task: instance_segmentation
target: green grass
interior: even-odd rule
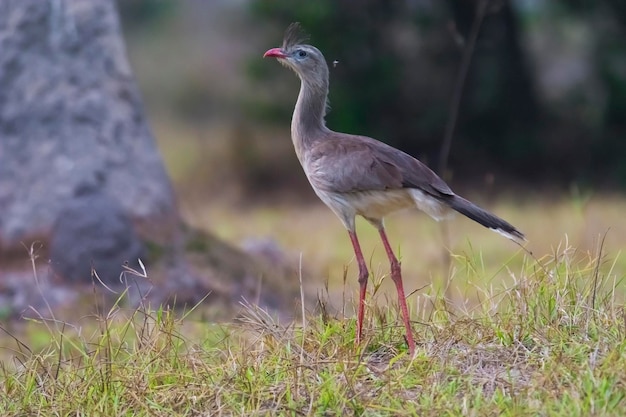
[[[175,416],[180,415],[354,415],[487,416],[552,415],[556,416],[626,415],[626,315],[623,285],[614,268],[615,262],[600,253],[583,255],[568,246],[540,259],[524,257],[519,267],[505,266],[509,279],[483,288],[472,284],[485,274],[481,253],[455,256],[458,286],[474,288],[480,300],[471,307],[454,307],[431,287],[410,296],[417,350],[414,358],[408,356],[395,302],[381,299],[387,296],[372,284],[365,326],[366,341],[360,346],[354,346],[355,320],[340,313],[345,306],[330,307],[325,296],[317,310],[309,312],[304,321],[285,322],[252,305],[243,303],[239,320],[229,324],[202,323],[196,311],[183,314],[145,305],[131,312],[117,306],[79,327],[75,324],[43,320],[30,323],[50,340],[36,349],[18,337],[2,337],[2,345],[13,359],[4,361],[0,371],[1,415]]]

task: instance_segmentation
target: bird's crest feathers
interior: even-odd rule
[[[302,28],[299,22],[294,22],[289,25],[285,32],[283,42],[282,49],[287,50],[296,45],[301,44],[308,41],[310,37]]]

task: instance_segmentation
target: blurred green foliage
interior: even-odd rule
[[[584,1],[505,1],[491,0],[483,22],[465,87],[450,158],[457,179],[500,173],[524,183],[549,182],[592,184],[598,187],[626,186],[626,24],[626,8],[622,0]],[[299,21],[311,36],[311,42],[324,53],[328,62],[339,61],[337,67],[331,67],[331,112],[327,117],[328,126],[336,130],[368,135],[400,147],[434,166],[438,156],[462,53],[480,0],[439,2],[410,0],[388,2],[344,0],[295,1],[291,0],[251,0],[250,10],[254,19],[270,26],[267,48],[280,45],[282,31],[290,22]],[[276,93],[276,97],[255,104],[255,116],[265,120],[287,122],[296,96]],[[248,74],[259,82],[279,84],[291,82],[281,70],[262,68],[258,62]]]

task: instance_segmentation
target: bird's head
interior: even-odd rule
[[[328,82],[328,67],[322,53],[315,47],[304,43],[308,38],[304,35],[298,23],[292,23],[288,28],[285,34],[282,47],[269,49],[263,56],[276,58],[279,62],[295,71],[302,81],[315,86],[327,86]]]

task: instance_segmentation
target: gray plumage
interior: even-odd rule
[[[277,57],[282,64],[294,70],[301,80],[301,87],[292,119],[291,131],[296,153],[312,186],[320,198],[338,215],[349,230],[354,230],[354,216],[360,215],[374,222],[381,221],[383,216],[399,209],[416,206],[438,220],[446,216],[446,209],[452,209],[491,229],[496,231],[517,242],[524,240],[524,235],[512,225],[454,193],[444,181],[425,165],[413,157],[382,142],[366,137],[334,132],[326,127],[324,117],[326,112],[329,81],[328,67],[322,53],[315,47],[300,43],[305,38],[298,24],[292,24],[287,30],[281,51],[284,57]],[[385,199],[393,200],[384,208],[379,207]],[[351,207],[353,202],[358,202],[357,207]]]
[[[496,231],[517,242],[524,240],[524,235],[512,225],[454,193],[444,181],[425,165],[411,156],[386,144],[368,137],[335,132],[326,127],[324,117],[328,108],[329,69],[322,53],[313,46],[303,43],[303,36],[298,24],[293,24],[287,29],[282,47],[268,50],[263,56],[277,58],[282,64],[292,69],[302,81],[292,118],[291,135],[297,156],[315,193],[340,219],[349,232],[359,265],[359,282],[361,286],[357,331],[357,343],[361,337],[366,286],[369,273],[359,245],[355,230],[355,216],[360,215],[378,228],[391,264],[392,278],[397,287],[400,306],[407,332],[408,349],[413,353],[415,348],[401,278],[400,265],[389,244],[384,228],[383,219],[387,214],[405,208],[416,207],[440,221],[452,209],[487,227]]]

